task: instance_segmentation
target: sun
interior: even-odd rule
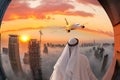
[[[28,42],[30,40],[29,36],[21,35],[20,38],[21,41],[24,42]]]

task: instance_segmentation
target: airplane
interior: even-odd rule
[[[70,25],[65,17],[66,25],[66,30],[68,33],[72,30],[83,28],[85,28],[85,26],[83,25],[81,25],[78,23]]]

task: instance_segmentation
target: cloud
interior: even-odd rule
[[[24,71],[22,75],[21,76],[17,76],[15,75],[13,70],[12,69],[10,62],[9,57],[8,55],[2,54],[2,58],[1,56],[2,60],[3,65],[2,63],[2,65],[4,69],[6,75],[9,80],[31,80],[32,79],[32,75],[28,66],[29,65],[25,65],[22,63],[23,66],[22,67]],[[28,71],[27,72],[27,70],[28,70]],[[24,75],[23,76],[23,74],[24,74]]]
[[[99,2],[96,0],[76,0],[77,2],[87,5],[91,5],[100,6]]]
[[[52,0],[54,1],[46,0],[42,0],[40,5],[36,7],[32,8],[28,6],[30,5],[23,0],[23,2],[20,2],[20,0],[14,1],[16,0],[13,0],[8,9],[6,12],[6,13],[3,19],[5,21],[13,20],[22,19],[35,18],[33,19],[47,19],[48,17],[46,18],[46,16],[50,14],[54,15],[58,14],[63,15],[76,16],[89,17],[93,17],[94,15],[95,14],[85,12],[83,11],[70,11],[70,9],[74,9],[75,7],[72,5],[68,3],[63,0],[62,1],[60,0]],[[52,17],[49,17],[49,19],[52,19]]]
[[[64,14],[69,15],[73,16],[71,15],[77,16],[81,15],[83,17],[94,17],[94,14],[88,13],[89,12],[77,11],[69,12],[71,11],[67,12]]]
[[[22,28],[18,29],[10,30],[1,31],[0,33],[13,32],[23,31],[32,30],[41,30],[39,29],[43,30],[41,29],[52,28],[58,28],[56,30],[61,28],[62,29],[64,27],[56,26],[58,27],[54,26],[45,27],[39,26],[41,27],[34,28],[30,27]],[[83,28],[85,29],[76,29],[80,31],[88,32],[96,34],[100,34],[105,35],[110,37],[114,37],[114,36],[113,32],[109,31],[95,30],[87,28]]]
[[[114,37],[114,36],[113,32],[109,31],[96,30],[91,29],[87,28],[83,28],[85,29],[78,29],[81,31],[89,32],[93,33],[106,35],[110,37]]]
[[[13,32],[21,31],[32,30],[36,30],[44,28],[40,26],[41,27],[34,28],[30,27],[17,29],[8,30],[2,31],[0,33]]]

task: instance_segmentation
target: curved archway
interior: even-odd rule
[[[99,1],[107,13],[112,23],[114,31],[115,45],[115,52],[114,52],[117,56],[119,60],[119,58],[120,54],[118,54],[120,49],[119,44],[120,46],[119,42],[120,38],[119,39],[120,34],[119,36],[120,32],[119,33],[120,22],[120,9],[119,11],[120,5],[120,1],[119,0],[113,1],[115,0],[104,0],[106,1],[102,0],[99,0]]]
[[[113,26],[115,35],[114,38],[115,36],[115,52],[113,52],[117,55],[118,59],[117,57],[118,60],[120,55],[119,53],[119,49],[120,51],[119,46],[120,45],[119,42],[120,44],[119,39],[120,41],[119,36],[120,32],[118,30],[120,25],[119,24],[119,13],[120,13],[119,9],[120,6],[113,4],[115,3],[113,2],[117,3],[114,1],[112,2],[111,2],[112,0],[110,2],[106,0],[106,2],[101,0],[99,0],[99,1],[105,9],[109,16],[114,27]],[[114,7],[112,8],[116,8],[116,10],[115,11],[111,11],[111,4],[110,6],[109,4],[112,3],[113,3],[112,7],[113,5]],[[117,15],[118,19],[117,20],[115,15],[117,14],[118,16]],[[0,15],[2,16],[5,14],[3,13]],[[5,11],[7,9],[3,9],[5,13]],[[117,4],[119,2],[118,0]],[[5,5],[8,6],[8,4]],[[108,4],[107,7],[106,4]],[[11,0],[7,0],[9,1]],[[4,0],[2,0],[2,1],[3,1]],[[3,6],[4,6],[4,5],[3,4]],[[114,13],[115,13],[115,14],[114,15]],[[2,22],[2,19],[1,20]],[[116,19],[116,20],[115,21],[115,19]],[[118,8],[117,8],[117,7],[118,7]]]
[[[119,80],[118,75],[118,71],[117,73],[118,70],[116,69],[119,69],[114,67],[116,66],[120,66],[120,29],[119,31],[120,27],[120,0],[98,0],[101,4],[107,13],[112,23],[114,31],[114,43],[115,41],[114,50],[114,56],[113,61],[106,74],[104,77],[104,80],[108,79],[111,80],[109,79],[116,80],[117,77]],[[118,65],[116,64],[118,61]],[[108,76],[110,77],[107,77]]]
[[[6,10],[9,5],[11,1],[12,0],[0,0],[0,27],[1,29],[1,25],[2,19]],[[0,80],[6,80],[6,77],[2,66],[1,59],[1,32],[0,35]]]

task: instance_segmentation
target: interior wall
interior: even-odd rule
[[[109,17],[113,26],[114,34],[114,43],[115,41],[114,48],[114,53],[118,61],[119,60],[120,62],[120,0],[98,0],[105,10]]]
[[[120,24],[116,25],[114,27],[114,38],[115,42],[114,49],[114,53],[118,61],[120,61]]]

